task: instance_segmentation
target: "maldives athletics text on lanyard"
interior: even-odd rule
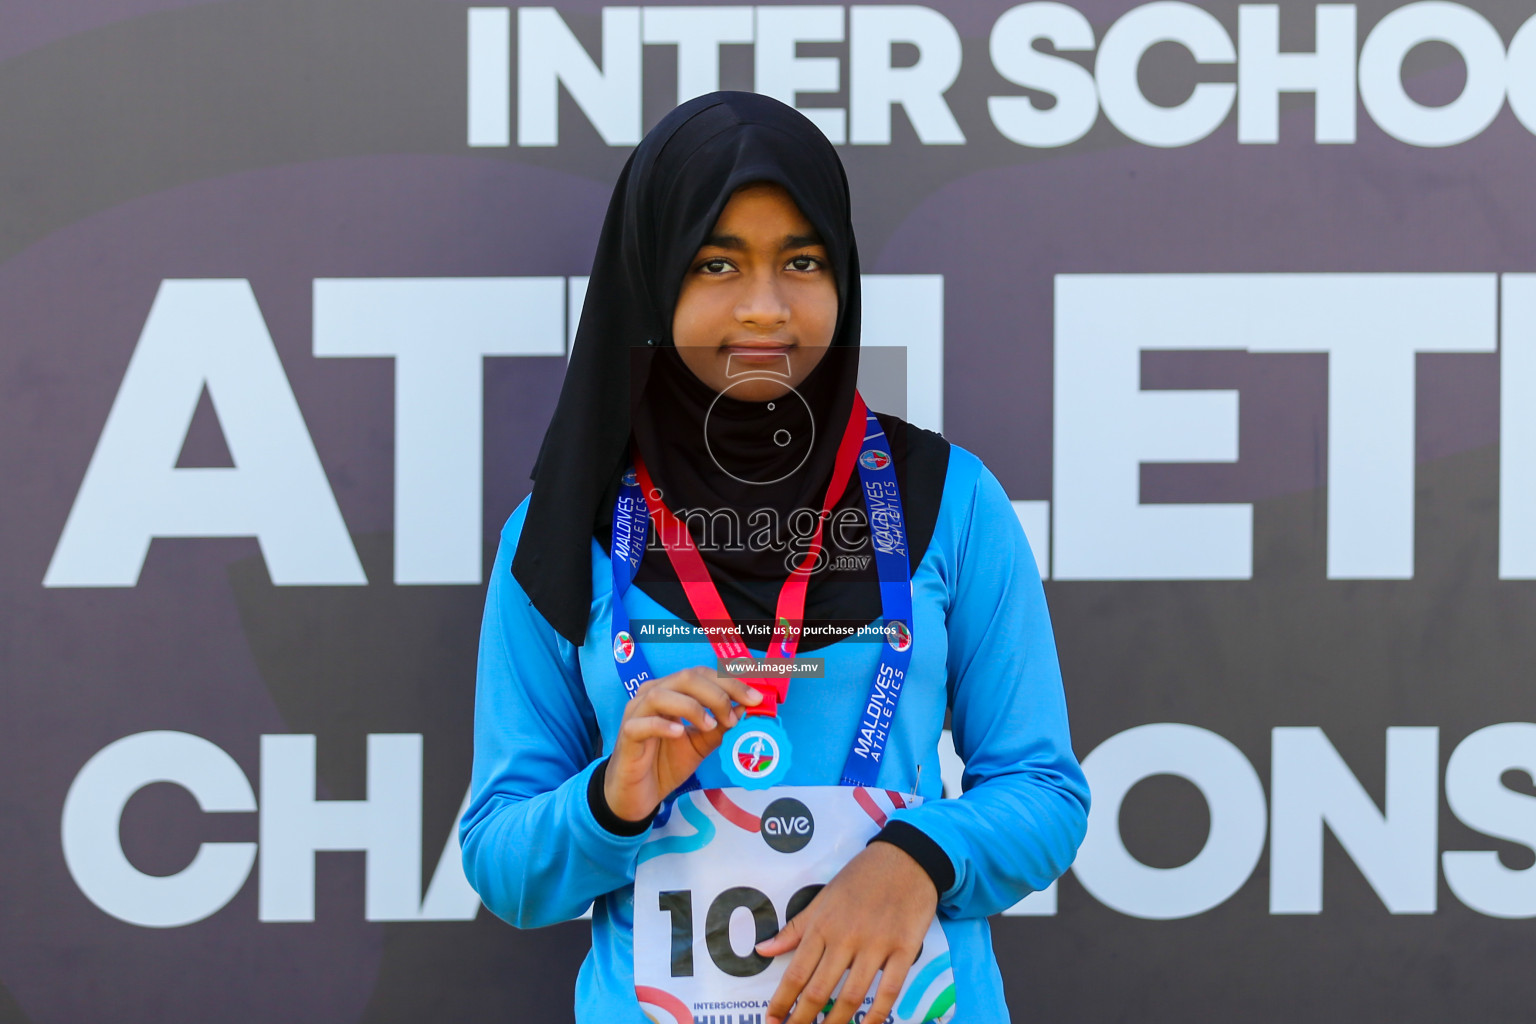
[[[912,599],[906,530],[892,456],[881,425],[856,393],[817,526],[805,555],[781,588],[776,605],[774,633],[766,654],[769,659],[793,659],[798,646],[808,583],[822,547],[823,524],[846,488],[853,466],[857,465],[876,558],[886,639],[861,722],[843,769],[841,785],[875,787],[881,759],[912,653]],[[653,673],[630,630],[623,598],[636,573],[645,548],[648,518],[652,521],[698,620],[713,627],[706,630],[715,653],[724,660],[752,657],[723,603],[686,526],[657,498],[644,464],[636,452],[635,468],[625,473],[615,507],[610,551],[613,580],[611,627],[615,664],[630,699]],[[778,705],[787,699],[788,676],[744,678],[765,697],[757,707],[744,708],[745,718],[725,736],[719,755],[726,775],[743,788],[758,789],[782,783],[789,768],[791,751],[787,735],[776,717]],[[683,789],[698,788],[692,778]]]

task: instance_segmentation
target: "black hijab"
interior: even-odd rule
[[[793,539],[795,509],[820,509],[856,388],[860,315],[859,263],[852,227],[846,176],[834,148],[807,118],[777,100],[751,93],[716,92],[673,109],[641,142],[620,174],[605,219],[564,384],[533,472],[535,485],[511,569],[534,605],[563,637],[579,647],[584,641],[590,612],[593,537],[606,551],[620,476],[636,443],[669,509],[698,513],[691,526],[724,509],[739,525],[732,543],[713,544],[692,530],[728,611],[737,622],[770,621],[789,553],[744,532],[753,511],[774,516],[780,541]],[[831,348],[790,397],[771,403],[738,401],[727,392],[718,395],[688,370],[672,346],[671,316],[689,264],[736,189],[760,181],[781,185],[821,236],[836,280],[839,306]],[[872,553],[856,473],[835,507],[845,527],[824,532],[827,556],[854,555],[843,567],[814,573],[806,596],[806,623],[864,624],[881,615],[873,558],[860,565],[856,555]],[[947,467],[948,447],[941,437],[882,414],[903,495],[913,570],[930,540]],[[673,614],[697,624],[664,551],[649,544],[634,583]],[[834,642],[835,638],[802,640],[802,652]]]

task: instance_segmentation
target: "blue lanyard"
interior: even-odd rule
[[[907,534],[894,464],[884,432],[874,414],[866,413],[866,431],[857,466],[879,580],[885,636],[881,646],[881,658],[840,778],[841,785],[874,787],[912,653],[912,596]],[[632,467],[624,474],[614,510],[610,558],[612,572],[611,635],[615,666],[630,700],[652,673],[638,642],[633,636],[623,598],[634,578],[644,552],[649,522],[647,502]],[[683,789],[697,788],[698,783],[692,777]]]
[[[644,552],[649,522],[646,503],[632,467],[624,473],[615,506],[610,553],[613,586],[610,617],[613,658],[628,699],[633,699],[642,683],[654,676],[640,646],[631,633],[629,617],[623,599],[632,582]],[[679,788],[680,793],[702,788],[695,775],[691,775]],[[664,824],[671,809],[670,797],[664,803],[656,824]]]
[[[850,786],[875,787],[893,718],[912,655],[912,594],[907,534],[896,475],[887,440],[873,412],[868,414],[865,443],[857,462],[879,580],[886,639],[881,645],[881,657],[839,783]]]
[[[652,677],[647,659],[631,632],[629,619],[623,598],[632,582],[644,552],[649,522],[645,500],[637,481],[635,471],[631,468],[624,473],[614,510],[610,556],[612,574],[611,635],[614,661],[628,699],[633,699],[642,683]]]

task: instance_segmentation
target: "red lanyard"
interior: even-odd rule
[[[703,625],[716,655],[725,660],[752,657],[724,604],[688,529],[659,498],[637,449],[634,460],[637,478],[659,538],[695,615]],[[805,600],[812,567],[816,564],[822,546],[823,528],[833,507],[845,491],[864,438],[867,410],[863,399],[857,393],[838,448],[831,477],[817,525],[805,555],[782,586],[777,599],[773,637],[768,649],[768,658],[792,659],[795,655],[803,622]],[[744,709],[747,714],[776,715],[778,704],[787,699],[789,676],[745,678],[765,699],[755,708]]]

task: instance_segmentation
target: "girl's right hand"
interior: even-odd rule
[[[625,708],[614,748],[606,766],[603,793],[611,811],[625,821],[642,821],[710,755],[720,746],[724,733],[738,722],[742,714],[735,705],[755,706],[761,702],[762,694],[738,679],[718,675],[714,667],[698,666],[644,682]]]

